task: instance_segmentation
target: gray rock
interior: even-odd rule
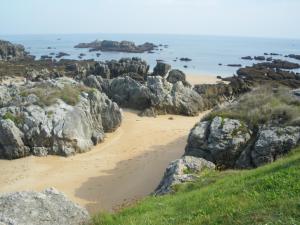
[[[25,51],[25,50],[24,46],[20,45],[16,45],[11,43],[7,41],[0,40],[0,60],[8,61],[9,60],[16,60],[25,58],[27,55],[27,53]]]
[[[257,167],[272,162],[286,154],[296,147],[299,142],[300,136],[300,127],[285,127],[283,128],[279,127],[262,127],[259,131],[257,140],[254,145],[254,149],[251,154],[253,163]]]
[[[170,69],[171,69],[171,65],[167,64],[168,63],[160,62],[160,61],[156,63],[158,64],[154,67],[153,72],[153,76],[162,76],[162,77],[166,76]]]
[[[22,132],[16,127],[13,121],[9,120],[10,119],[5,120],[1,119],[3,120],[0,120],[0,158],[14,159],[22,157],[29,155],[29,148],[24,145],[23,140],[22,140],[24,136]]]
[[[184,183],[193,181],[197,178],[199,177],[199,173],[205,169],[215,169],[215,165],[212,163],[201,158],[199,158],[188,156],[186,156],[179,159],[170,163],[166,170],[163,178],[156,190],[155,189],[154,195],[162,195],[170,193],[174,192],[173,191],[173,187],[176,185]]]
[[[0,118],[2,118],[0,129],[0,143],[1,157],[10,159],[23,157],[31,154],[39,156],[44,156],[48,154],[67,156],[88,151],[94,145],[98,144],[104,140],[105,132],[111,132],[115,130],[120,126],[122,119],[122,114],[117,104],[113,102],[104,94],[95,89],[89,90],[89,93],[85,93],[83,88],[79,97],[76,105],[69,105],[61,99],[57,99],[50,105],[43,105],[37,96],[18,96],[17,100],[11,101],[9,107],[0,108]],[[38,87],[56,88],[53,90],[64,89],[66,85],[71,85],[74,89],[83,87],[72,79],[63,78],[65,79],[59,79],[34,83],[30,83],[20,86],[19,89],[26,90],[31,90]],[[12,118],[14,122],[7,119]]]
[[[173,84],[174,84],[180,81],[182,82],[184,86],[191,87],[191,86],[186,80],[186,76],[182,71],[178,70],[171,70],[168,75],[167,80],[169,82]]]
[[[201,122],[196,125],[192,130],[189,136],[188,141],[185,152],[185,155],[190,155],[203,158],[210,161],[214,162],[218,166],[222,168],[233,168],[237,160],[247,144],[251,137],[252,132],[248,128],[245,124],[237,120],[227,119],[228,118],[215,117],[211,122],[207,121]]]
[[[90,219],[88,212],[83,208],[79,206],[68,200],[66,196],[53,188],[49,188],[42,192],[19,192],[7,194],[0,196],[0,224],[15,225],[51,225],[55,224],[60,225],[80,225],[87,224]]]

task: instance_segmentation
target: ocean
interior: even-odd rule
[[[286,39],[264,38],[232,37],[210,36],[176,35],[135,34],[64,34],[62,35],[55,34],[51,35],[12,35],[0,36],[1,39],[24,45],[27,51],[38,58],[42,55],[48,55],[51,53],[65,52],[71,55],[63,58],[72,59],[77,59],[80,53],[87,54],[82,59],[94,59],[100,61],[115,59],[119,59],[125,57],[139,57],[147,61],[153,70],[157,60],[163,60],[172,65],[172,68],[182,70],[189,74],[219,75],[224,77],[234,75],[238,68],[229,67],[225,65],[230,64],[242,64],[243,66],[252,65],[255,61],[242,60],[241,56],[260,56],[266,53],[278,53],[282,55],[272,58],[286,59],[283,55],[292,54],[300,54],[300,40]],[[110,40],[119,41],[126,40],[135,42],[137,44],[141,44],[145,42],[151,42],[158,45],[161,44],[169,46],[167,48],[161,47],[162,51],[157,51],[153,54],[147,53],[138,54],[134,53],[106,52],[101,52],[101,56],[97,57],[95,52],[89,52],[88,49],[74,49],[75,45],[82,42],[90,42],[96,40]],[[173,61],[177,58],[181,58],[186,57],[193,59],[190,62]],[[300,63],[300,60],[287,59],[290,61]],[[295,70],[295,72],[300,72],[300,70]],[[218,66],[221,62],[222,66]]]

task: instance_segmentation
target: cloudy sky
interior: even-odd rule
[[[241,36],[252,36],[300,38],[300,31],[299,27],[300,19],[300,0],[0,0],[0,34],[31,34],[54,33],[161,33],[218,35]]]

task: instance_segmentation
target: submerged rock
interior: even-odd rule
[[[87,224],[90,219],[88,212],[83,208],[67,199],[67,197],[62,193],[53,188],[49,188],[42,192],[19,192],[1,195],[0,198],[0,224],[15,225],[51,225],[55,224],[60,225],[80,225]]]
[[[174,191],[173,189],[175,185],[193,181],[197,178],[198,178],[201,172],[206,169],[215,169],[215,165],[211,162],[205,160],[205,159],[188,156],[185,156],[180,159],[174,161],[170,163],[166,170],[163,178],[159,185],[154,192],[154,195],[163,195],[171,193]]]

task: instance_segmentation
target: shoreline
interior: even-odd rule
[[[89,152],[77,155],[67,158],[56,156],[50,156],[42,158],[32,156],[11,161],[5,160],[0,160],[0,169],[2,172],[0,176],[0,181],[3,185],[0,188],[0,193],[31,190],[32,191],[40,191],[49,187],[54,187],[66,194],[71,200],[84,207],[92,214],[102,211],[110,211],[117,210],[120,206],[134,202],[152,193],[159,183],[168,164],[172,161],[181,157],[184,151],[189,132],[193,127],[206,113],[206,111],[195,117],[189,117],[173,115],[163,115],[156,118],[139,117],[136,111],[128,110],[124,110],[124,118],[121,127],[113,133],[107,134],[104,142],[94,147]],[[206,83],[211,81],[205,82],[205,76],[198,75],[194,80],[198,83]],[[188,76],[190,80],[193,76]]]

